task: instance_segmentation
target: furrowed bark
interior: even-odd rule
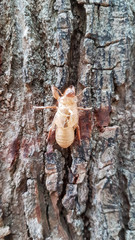
[[[0,239],[13,240],[44,240],[62,239],[73,240],[102,240],[130,240],[135,239],[135,226],[134,213],[135,200],[134,159],[135,152],[134,144],[135,136],[134,113],[135,107],[134,103],[135,49],[135,34],[134,25],[135,5],[134,1],[114,0],[58,0],[54,1],[40,0],[16,0],[10,1],[0,0],[0,101],[1,105],[0,118],[0,218]],[[52,96],[51,88],[53,84],[63,92],[70,84],[74,85],[78,94],[86,87],[83,94],[79,96],[79,106],[86,108],[92,107],[91,111],[79,111],[80,116],[79,123],[81,134],[81,147],[76,139],[69,149],[62,149],[55,143],[55,137],[53,132],[48,145],[46,141],[49,129],[56,110],[34,110],[33,106],[51,106],[57,104]]]

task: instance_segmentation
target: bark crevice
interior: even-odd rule
[[[80,58],[80,48],[81,42],[84,37],[86,29],[86,13],[85,9],[83,5],[78,4],[77,0],[71,0],[71,8],[73,16],[73,32],[71,38],[71,44],[69,54],[69,84],[75,85],[76,86],[78,82],[78,70]]]

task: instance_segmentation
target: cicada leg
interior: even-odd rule
[[[83,92],[83,91],[87,89],[87,88],[91,88],[89,87],[87,87],[83,89],[77,96],[78,98]]]
[[[33,106],[34,109],[50,109],[48,108],[53,109],[57,109],[57,106]]]
[[[86,110],[84,111],[92,110],[92,108],[89,108],[77,107],[78,110]]]
[[[53,119],[53,121],[49,131],[47,139],[47,144],[48,142],[49,141],[52,134],[52,131],[55,130],[55,123]]]
[[[79,144],[81,144],[81,139],[80,132],[80,128],[78,124],[76,128],[77,132],[77,136],[79,141]]]
[[[58,100],[60,97],[60,96],[64,96],[63,95],[60,90],[53,85],[52,84],[51,90],[52,88],[52,93],[54,98]]]
[[[48,142],[50,137],[52,133],[52,128],[50,128],[47,139],[47,143]]]

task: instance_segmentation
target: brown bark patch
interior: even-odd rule
[[[20,145],[20,139],[18,138],[16,138],[11,144],[9,148],[8,157],[9,162],[10,160],[10,169],[16,161],[18,157],[19,153]]]
[[[92,113],[89,111],[80,111],[79,119],[79,123],[80,129],[81,139],[85,139],[88,138],[88,140],[91,136],[92,130],[93,125],[92,127]]]
[[[38,204],[35,209],[36,215],[36,217],[39,223],[41,223],[41,213],[40,206]]]
[[[100,107],[100,108],[95,110],[94,113],[95,120],[95,124],[100,130],[102,132],[104,131],[103,128],[108,126],[110,121],[110,114],[111,110],[110,106],[106,106],[108,107]]]
[[[31,137],[33,138],[23,138],[22,140],[21,147],[21,151],[23,151],[23,156],[27,158],[31,155],[33,155],[33,154],[38,156],[37,151],[34,149],[38,148],[41,142],[41,139],[36,137]]]

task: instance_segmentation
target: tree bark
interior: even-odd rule
[[[135,173],[134,159],[135,153],[134,96],[135,90],[134,86],[135,68],[135,3],[131,0],[35,0],[0,0],[0,99],[1,103],[0,120],[0,134],[1,138],[0,145],[0,195],[1,199],[0,212],[0,239],[13,240],[55,240],[59,239],[70,240],[135,240]],[[75,86],[76,93],[80,93],[84,88],[88,87],[79,98],[78,106],[87,107],[92,107],[92,111],[80,111],[79,123],[81,132],[81,146],[76,139],[69,149],[63,149],[58,146],[52,134],[50,143],[46,143],[48,132],[55,114],[55,110],[34,110],[32,106],[47,106],[56,104],[51,92],[51,85],[58,87],[62,92],[71,84]]]

